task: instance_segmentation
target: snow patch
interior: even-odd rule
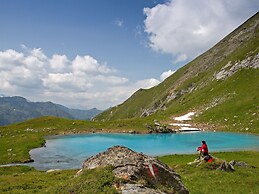
[[[169,124],[172,126],[176,126],[181,127],[177,130],[180,132],[194,132],[201,131],[201,129],[192,127],[191,124],[181,123],[173,123]],[[191,120],[191,117],[195,115],[197,113],[195,112],[190,112],[182,116],[176,117],[174,117],[174,120],[179,121],[184,121]]]
[[[194,116],[195,114],[195,112],[190,112],[182,116],[178,117],[174,117],[174,120],[181,121],[191,120],[191,116]]]
[[[190,124],[176,123],[172,123],[168,125],[174,126],[185,127],[190,127],[191,125]]]

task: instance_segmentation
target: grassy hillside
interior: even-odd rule
[[[104,121],[118,120],[143,117],[153,115],[149,118],[146,118],[147,121],[154,119],[164,120],[168,121],[171,117],[192,111],[196,111],[199,115],[194,122],[213,126],[217,126],[217,129],[224,127],[224,130],[237,131],[249,131],[253,133],[259,133],[258,108],[259,101],[258,99],[259,93],[258,89],[259,81],[259,68],[241,68],[232,75],[223,80],[217,80],[216,76],[225,66],[228,70],[236,64],[258,58],[259,52],[259,13],[258,13],[226,37],[212,48],[185,66],[180,69],[160,84],[150,89],[144,90],[142,89],[138,91],[122,104],[108,110],[97,116],[95,120]]]

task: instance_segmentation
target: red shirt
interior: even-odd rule
[[[208,153],[208,148],[206,144],[202,144],[202,146],[197,149],[200,150],[204,153]]]

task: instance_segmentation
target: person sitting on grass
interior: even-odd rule
[[[206,158],[204,157],[209,155],[208,151],[208,147],[205,141],[203,139],[202,144],[202,146],[197,148],[196,150],[198,151],[198,159],[200,159],[202,157]]]
[[[203,161],[209,162],[213,162],[214,159],[213,158],[211,155],[209,155],[208,147],[205,141],[203,139],[202,144],[200,147],[196,148],[197,152],[198,150],[198,158],[197,158],[192,162],[187,163],[190,165],[195,164],[197,164],[197,166],[201,165],[201,164],[205,162]]]

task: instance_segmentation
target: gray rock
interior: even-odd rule
[[[146,124],[146,128],[148,129],[148,133],[175,133],[175,130],[173,130],[166,125],[161,124],[157,121],[155,121],[153,125]]]
[[[246,167],[249,165],[247,163],[242,161],[233,160],[228,163],[230,164],[234,167],[237,166],[242,167]]]
[[[250,68],[257,69],[259,68],[259,53],[252,58],[253,57],[249,57],[239,62],[238,62],[231,66],[231,62],[228,62],[215,76],[216,79],[219,80],[224,80],[236,73],[238,71],[242,69],[246,69]]]
[[[154,186],[161,186],[165,187],[168,193],[180,193],[184,194],[189,192],[182,182],[179,175],[166,165],[152,157],[150,157],[141,153],[138,153],[126,147],[120,146],[115,146],[110,148],[103,152],[89,158],[84,161],[82,167],[88,169],[93,169],[99,167],[103,167],[111,164],[114,168],[113,172],[116,177],[123,179],[126,184],[124,183],[120,186],[122,193],[128,193],[131,189],[133,194],[138,192],[141,193],[152,193],[150,189],[154,190]],[[135,183],[143,181],[147,183],[141,187]],[[163,193],[158,191],[155,193]],[[146,191],[141,191],[146,188]],[[132,184],[135,184],[134,187]],[[130,184],[132,185],[126,185]]]
[[[122,190],[122,194],[165,194],[165,193],[151,188],[145,187],[141,185],[135,184],[126,184],[120,189]]]
[[[50,173],[54,172],[61,171],[61,169],[49,169],[51,170],[47,170],[46,173]]]
[[[234,171],[234,167],[229,163],[228,164],[225,160],[224,162],[220,164],[220,166],[216,169],[219,170],[229,172],[230,171]]]

